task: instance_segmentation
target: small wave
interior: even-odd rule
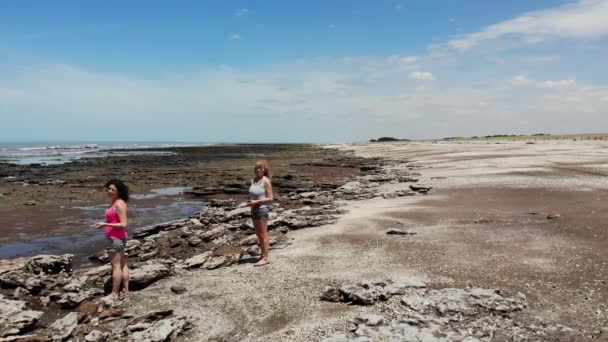
[[[45,150],[49,148],[45,146],[43,147],[27,147],[19,148],[17,149],[23,151],[40,150]]]

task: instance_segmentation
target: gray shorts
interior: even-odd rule
[[[113,239],[107,238],[107,241],[106,250],[108,254],[120,252],[125,250],[127,240],[117,239]]]

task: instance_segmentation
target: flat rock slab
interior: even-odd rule
[[[26,266],[29,271],[35,274],[56,274],[62,272],[71,272],[72,268],[71,262],[73,257],[72,253],[59,256],[60,255],[39,255],[31,258],[26,262]]]
[[[396,228],[390,228],[386,233],[386,234],[391,235],[414,235],[419,234],[416,232],[411,230]]]
[[[484,313],[499,313],[501,314],[523,310],[528,305],[525,296],[520,293],[513,297],[506,297],[500,294],[498,290],[478,288],[468,288],[464,289],[450,288],[436,290],[417,290],[410,294],[406,295],[401,299],[401,303],[413,310],[422,313],[427,313],[431,312],[443,316],[475,316]]]

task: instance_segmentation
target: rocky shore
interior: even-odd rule
[[[187,317],[174,316],[171,309],[134,314],[123,301],[117,306],[99,301],[100,297],[109,291],[110,269],[105,251],[100,251],[89,258],[100,263],[100,267],[73,269],[71,255],[46,255],[2,261],[0,268],[0,286],[2,293],[0,312],[0,341],[19,341],[76,340],[93,341],[116,340],[136,340],[163,341],[180,334],[193,324]],[[179,275],[182,270],[197,268],[211,270],[254,259],[260,252],[250,217],[250,208],[241,206],[236,199],[209,199],[201,211],[191,217],[139,228],[132,232],[127,249],[131,270],[130,290],[135,291],[144,289],[160,279]],[[417,173],[410,171],[388,171],[386,163],[347,156],[339,160],[316,162],[311,166],[322,167],[359,167],[360,174],[331,183],[312,182],[309,178],[291,174],[277,175],[272,181],[282,192],[281,199],[273,204],[269,222],[271,250],[289,247],[289,231],[334,224],[345,210],[340,209],[339,201],[371,198],[379,195],[389,198],[426,193],[430,188],[418,184]],[[229,190],[218,190],[226,194],[243,193],[246,189],[236,181]],[[196,195],[208,196],[217,193],[208,188],[195,187],[191,192]],[[404,185],[399,191],[382,191],[382,185],[386,183],[399,183]],[[174,292],[179,293],[182,289],[175,287]]]
[[[80,269],[72,268],[70,255],[48,255],[1,261],[0,265],[0,341],[167,341],[383,341],[591,341],[608,339],[608,329],[589,320],[564,322],[566,310],[558,308],[553,315],[544,308],[558,303],[552,294],[538,295],[550,283],[554,292],[580,291],[588,287],[556,278],[551,268],[539,270],[527,246],[511,235],[504,243],[501,233],[514,229],[493,211],[483,206],[493,198],[479,196],[472,214],[467,206],[454,212],[436,196],[437,187],[454,188],[446,180],[453,176],[457,185],[461,180],[449,172],[461,172],[459,151],[451,160],[455,170],[428,167],[433,162],[443,163],[443,153],[427,155],[434,160],[410,160],[402,155],[420,156],[421,145],[342,147],[342,152],[326,149],[328,158],[294,163],[289,167],[350,168],[354,171],[325,179],[278,172],[274,180],[280,195],[273,207],[269,223],[273,263],[262,269],[250,267],[259,252],[248,209],[240,205],[240,182],[228,187],[235,198],[207,198],[203,208],[190,217],[144,227],[134,230],[127,249],[130,256],[132,299],[113,304],[100,302],[99,298],[108,291],[109,267],[103,250],[90,256],[100,266]],[[539,217],[535,227],[558,229],[573,213],[558,216],[554,207],[543,210],[527,210],[525,214]],[[597,290],[587,290],[588,303],[570,307],[583,313],[599,305],[594,322],[603,322],[601,282]],[[491,264],[506,245],[531,268],[531,273],[521,272],[518,260],[502,258],[498,266]],[[579,273],[582,285],[603,277],[605,269],[600,267],[593,273]],[[427,215],[451,220],[453,233],[438,223],[427,219]],[[199,196],[209,196],[213,187],[203,186],[191,190]],[[510,266],[512,280],[499,270]],[[473,252],[463,246],[472,243],[480,250]],[[535,286],[530,279],[537,279],[540,271],[542,279]],[[578,295],[561,299],[571,302]],[[461,242],[464,233],[470,241]],[[488,210],[482,217],[477,210]],[[483,244],[491,240],[491,249]],[[606,238],[596,234],[595,240]]]

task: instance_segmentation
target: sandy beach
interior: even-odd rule
[[[395,169],[414,164],[426,183],[435,187],[427,196],[395,199],[373,199],[344,203],[349,211],[337,224],[294,232],[289,235],[295,240],[290,248],[272,252],[273,266],[262,269],[242,265],[210,272],[189,272],[175,280],[193,289],[186,296],[169,295],[170,282],[161,282],[144,291],[135,305],[145,307],[160,302],[169,307],[184,308],[183,313],[193,315],[198,326],[184,339],[191,341],[203,339],[269,341],[311,341],[348,329],[350,321],[363,313],[384,313],[385,307],[355,306],[323,302],[318,299],[325,286],[371,279],[402,278],[417,277],[433,287],[455,287],[480,286],[524,293],[528,299],[529,307],[516,315],[515,320],[526,321],[530,317],[539,316],[572,328],[587,338],[597,337],[601,328],[607,325],[608,235],[605,224],[608,214],[608,145],[604,143],[548,142],[531,143],[519,142],[434,143],[430,142],[330,146],[365,157],[384,157],[397,162]],[[412,237],[396,237],[384,234],[387,229],[395,226],[411,228],[419,233]],[[547,219],[548,214],[560,214],[558,219]]]
[[[374,185],[369,196],[357,199],[334,194],[340,213],[335,220],[317,227],[288,230],[286,243],[271,251],[271,265],[260,268],[253,267],[246,256],[226,267],[196,268],[176,265],[174,273],[134,293],[126,309],[134,315],[152,310],[169,309],[190,322],[190,328],[172,339],[179,341],[345,341],[360,339],[383,340],[376,332],[397,323],[438,332],[430,340],[451,340],[467,336],[481,340],[602,340],[607,338],[608,310],[606,303],[608,296],[608,235],[605,224],[608,218],[608,143],[599,141],[519,141],[433,142],[429,141],[338,145],[322,146],[328,150],[381,163],[383,169],[376,174],[346,175],[337,191],[355,183],[375,182],[384,174],[416,176],[416,182],[391,180]],[[459,314],[459,319],[441,320],[450,316],[441,310],[424,319],[398,295],[367,305],[357,305],[356,300],[320,300],[326,290],[360,282],[379,282],[419,284],[405,290],[405,297],[418,293],[422,296],[447,289],[490,289],[510,303],[524,301],[515,309]],[[402,193],[411,186],[433,188],[428,194]],[[391,228],[413,232],[407,236],[385,234]],[[294,191],[283,195],[303,203],[307,199]],[[382,317],[382,323],[361,323],[361,317],[369,317]],[[83,323],[77,332],[82,336],[94,329]],[[313,210],[321,205],[309,200],[304,210]],[[119,318],[105,327],[125,327]],[[321,190],[317,190],[317,199],[324,196]],[[174,287],[183,287],[177,295]]]

